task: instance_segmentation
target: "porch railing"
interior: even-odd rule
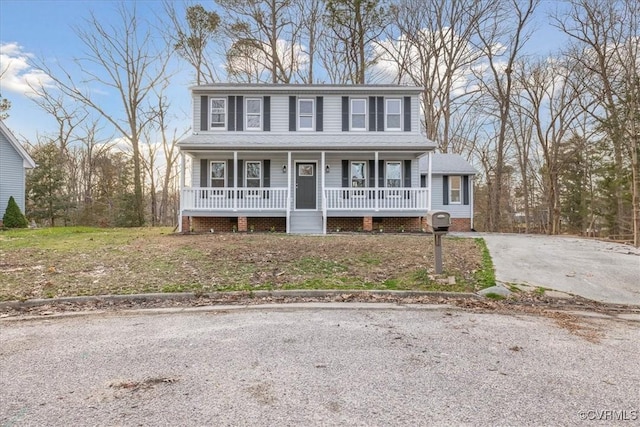
[[[182,189],[182,209],[187,210],[224,210],[228,211],[241,210],[286,210],[288,193],[287,188],[263,187],[214,188],[193,187]]]
[[[407,210],[426,211],[428,206],[429,192],[427,188],[418,188],[325,188],[326,210]]]

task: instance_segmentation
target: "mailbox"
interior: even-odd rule
[[[447,232],[451,225],[451,221],[450,214],[445,211],[429,211],[426,216],[427,225],[435,232]]]

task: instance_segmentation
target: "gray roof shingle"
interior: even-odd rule
[[[432,174],[442,175],[445,174],[456,174],[473,175],[477,174],[476,169],[466,160],[460,154],[452,154],[434,153],[432,160]],[[428,173],[428,156],[420,157],[420,173]]]

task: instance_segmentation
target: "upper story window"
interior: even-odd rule
[[[401,130],[401,99],[386,99],[386,112],[385,116],[386,122],[386,130]]]
[[[246,130],[261,130],[262,126],[262,100],[259,98],[246,98]]]
[[[218,188],[225,187],[226,171],[226,161],[212,161],[210,164],[210,175],[211,187]]]
[[[261,186],[261,182],[262,174],[261,175],[262,163],[259,161],[246,161],[245,171],[245,177],[246,187],[253,187],[253,188]]]
[[[210,125],[212,129],[225,129],[226,125],[226,98],[211,98],[210,102],[211,104],[211,116]]]
[[[386,187],[397,188],[401,187],[401,162],[397,161],[390,161],[386,163]]]
[[[461,204],[461,185],[462,181],[461,176],[449,176],[449,204]]]
[[[314,99],[298,99],[298,130],[314,130]]]
[[[366,99],[351,99],[351,130],[366,130]]]

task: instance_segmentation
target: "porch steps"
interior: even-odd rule
[[[318,211],[292,211],[290,215],[290,234],[321,234],[323,231],[323,225],[322,212]]]

